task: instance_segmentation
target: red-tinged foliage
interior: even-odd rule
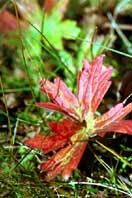
[[[46,12],[50,12],[53,8],[55,5],[57,1],[58,0],[45,0],[44,4],[44,8]]]
[[[87,142],[80,142],[78,145],[78,141],[77,143],[72,145],[68,145],[68,146],[64,148],[59,151],[48,160],[40,165],[39,168],[42,170],[47,171],[48,174],[47,174],[46,178],[47,180],[52,179],[60,173],[61,173],[64,180],[67,180],[70,176],[73,170],[76,169],[79,163],[85,149],[87,144]]]
[[[52,179],[56,176],[61,173],[63,179],[67,180],[70,176],[73,170],[77,168],[77,167],[88,142],[88,138],[96,135],[103,136],[108,132],[114,132],[132,135],[132,120],[122,120],[126,115],[132,111],[132,102],[124,107],[124,102],[118,104],[107,112],[100,116],[96,117],[95,114],[96,110],[101,102],[111,83],[109,80],[112,72],[112,67],[104,69],[102,62],[103,60],[103,56],[98,56],[89,64],[85,59],[83,62],[83,66],[82,71],[79,72],[78,77],[78,83],[77,96],[74,96],[72,92],[68,88],[59,78],[56,78],[53,83],[43,78],[40,82],[40,90],[51,98],[52,102],[48,102],[37,103],[38,106],[58,111],[72,118],[73,120],[68,119],[64,119],[61,123],[54,122],[50,122],[49,125],[54,135],[46,137],[44,136],[36,136],[33,138],[26,141],[27,144],[33,148],[41,148],[44,153],[61,148],[59,151],[46,161],[40,165],[40,169],[44,170],[47,174],[46,179]]]
[[[50,127],[52,132],[54,132],[55,135],[49,136],[36,135],[35,137],[28,139],[25,142],[25,144],[29,145],[32,148],[37,148],[42,149],[44,154],[45,154],[51,151],[56,150],[66,145],[66,144],[70,144],[71,140],[70,139],[72,135],[74,135],[75,132],[80,129],[81,126],[76,124],[73,122],[67,119],[64,119],[63,121],[59,123],[57,122],[50,122],[48,123]]]
[[[56,104],[49,102],[38,102],[37,101],[36,106],[47,109],[51,109],[55,111],[59,112],[63,114],[66,114],[64,110],[62,110],[58,104]]]
[[[17,24],[15,16],[8,11],[7,10],[3,10],[5,11],[0,12],[0,33],[8,33],[8,32],[16,30],[17,26]]]
[[[51,157],[46,161],[39,166],[40,169],[48,172],[48,175],[46,175],[50,178],[48,179],[53,178],[57,175],[58,175],[58,173],[62,171],[63,167],[63,164],[60,164],[64,161],[64,157],[66,157],[66,156],[72,148],[73,146],[71,145],[69,145],[59,151]],[[58,172],[57,170],[59,169],[60,171]]]
[[[111,131],[112,132],[121,133],[125,134],[132,135],[132,120],[122,120],[118,122],[114,122],[113,124],[107,126],[106,129],[104,126],[104,129],[97,131],[96,134],[102,137],[106,134],[106,133]]]
[[[62,172],[62,178],[64,178],[64,180],[68,180],[74,169],[75,170],[77,168],[80,161],[84,152],[88,142],[86,141],[83,142],[82,141],[76,149],[73,155],[72,155],[70,160],[69,163],[66,164]]]
[[[107,128],[108,127],[115,122],[118,123],[118,121],[119,121],[129,113],[132,111],[132,103],[128,104],[127,106],[123,107],[123,103],[120,103],[116,105],[116,106],[112,108],[107,112],[101,116],[99,116],[96,120],[96,127],[97,129],[101,129],[105,127]]]
[[[102,55],[93,60],[91,64],[89,64],[85,59],[83,62],[83,67],[82,71],[79,72],[78,79],[78,86],[77,97],[75,97],[65,84],[64,82],[59,79],[55,79],[53,83],[43,78],[40,82],[40,90],[49,96],[52,100],[54,105],[56,105],[52,109],[52,104],[50,103],[41,103],[37,104],[38,106],[55,110],[70,116],[80,122],[84,122],[82,121],[87,119],[86,118],[89,112],[89,110],[93,112],[94,114],[96,110],[108,89],[111,83],[111,82],[108,81],[111,75],[112,69],[112,67],[107,68],[109,69],[104,69],[102,64],[103,58],[104,56]]]
[[[59,2],[56,0],[45,0],[44,3],[44,8],[47,13],[50,14],[52,10],[56,7],[56,9],[59,9],[59,13],[61,17],[62,18],[63,18],[67,10],[67,8],[69,4],[70,0],[59,0]]]
[[[88,64],[86,60],[83,61],[83,68],[81,72],[79,72],[78,83],[78,91],[77,95],[79,102],[81,105],[81,107],[84,120],[87,116],[89,109],[94,113],[96,113],[95,112],[103,98],[109,87],[111,83],[111,82],[108,81],[111,75],[112,71],[112,67],[110,67],[106,70],[104,72],[103,66],[102,68],[103,55],[102,55],[93,60],[91,64]]]
[[[59,123],[57,122],[49,122],[48,124],[51,129],[51,131],[55,133],[55,134],[59,134],[66,138],[70,138],[73,134],[74,136],[74,133],[80,129],[80,125],[75,123],[68,119],[63,119],[65,120],[61,120],[63,121]]]
[[[75,109],[79,108],[79,104],[77,99],[68,88],[63,81],[58,78],[56,79],[55,79],[53,83],[45,79],[40,80],[40,90],[46,94],[52,99],[53,103],[37,103],[37,106],[39,106],[43,108],[47,108],[49,109],[56,110],[67,115],[68,114],[73,118],[77,119],[77,120],[79,119],[79,115],[75,112]]]
[[[36,136],[32,138],[25,141],[25,144],[29,145],[32,148],[37,148],[42,149],[44,154],[45,154],[51,151],[56,150],[64,146],[64,145],[68,143],[68,140],[62,136],[61,135],[49,136],[36,135]]]

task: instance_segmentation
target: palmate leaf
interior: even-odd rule
[[[46,12],[43,8],[41,8],[37,0],[29,1],[31,0],[24,0],[22,1],[16,1],[17,6],[20,14],[22,18],[26,25],[26,27],[22,28],[22,32],[24,47],[25,57],[29,62],[28,64],[32,66],[30,67],[29,68],[29,73],[32,73],[32,77],[36,83],[38,80],[36,73],[36,72],[41,74],[42,69],[42,65],[40,65],[41,59],[41,57],[46,56],[43,54],[42,47],[53,57],[50,58],[55,58],[56,60],[60,60],[61,64],[66,66],[66,69],[63,71],[66,72],[68,64],[68,70],[75,74],[76,72],[75,68],[73,65],[73,59],[70,53],[64,49],[63,43],[63,39],[70,39],[75,40],[79,34],[81,30],[80,29],[77,25],[75,21],[62,19],[60,12],[64,0],[61,0],[61,5],[57,0],[56,5],[50,13],[50,14]],[[65,74],[69,76],[69,73]],[[43,39],[43,44],[42,42]]]
[[[71,20],[62,20],[62,17],[61,17],[59,5],[62,6],[63,1],[60,5],[59,1],[58,4],[56,2],[56,6],[52,10],[50,14],[44,13],[44,10],[39,7],[37,0],[30,1],[28,0],[24,0],[22,1],[17,1],[17,5],[21,14],[22,15],[24,19],[30,21],[30,23],[35,24],[35,27],[39,29],[41,32],[41,27],[43,27],[42,32],[52,45],[56,48],[61,50],[63,49],[63,45],[62,38],[71,39],[76,39],[78,35],[80,32],[80,28],[78,27],[77,26],[76,22]],[[43,13],[44,15],[44,22],[43,19]],[[45,24],[42,24],[42,20],[43,22]]]
[[[52,11],[50,15],[46,15],[45,17],[44,26],[43,32],[46,37],[54,47],[60,50],[64,49],[63,48],[63,45],[62,38],[75,40],[79,34],[80,32],[80,28],[78,27],[76,22],[71,20],[62,20],[59,9],[58,8],[56,9],[57,5]]]

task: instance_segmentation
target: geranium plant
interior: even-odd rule
[[[51,82],[44,78],[40,80],[40,89],[44,94],[48,95],[52,102],[43,102],[37,103],[37,106],[48,109],[54,110],[64,114],[68,118],[64,118],[61,122],[49,122],[49,126],[54,135],[50,136],[46,136],[38,135],[25,141],[26,144],[33,148],[41,148],[44,154],[56,150],[58,151],[46,161],[45,161],[38,167],[46,173],[46,179],[52,179],[60,173],[65,181],[69,178],[73,170],[76,169],[80,161],[84,151],[88,143],[89,138],[97,135],[104,136],[108,132],[114,132],[128,134],[132,134],[132,120],[122,120],[128,113],[132,111],[132,102],[125,106],[125,102],[120,103],[113,107],[107,112],[100,116],[96,116],[96,111],[102,100],[104,96],[111,84],[111,81],[109,81],[112,71],[112,67],[105,68],[103,65],[103,55],[102,55],[95,58],[90,64],[85,60],[83,60],[83,66],[82,70],[78,74],[78,83],[77,92],[76,96],[70,91],[66,85],[62,80],[58,78],[54,79],[54,82]]]

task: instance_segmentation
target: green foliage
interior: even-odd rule
[[[69,19],[63,20],[60,11],[62,4],[58,3],[52,11],[50,15],[46,13],[38,6],[37,1],[33,0],[35,1],[31,2],[28,1],[24,4],[17,3],[19,9],[22,14],[25,21],[29,20],[30,24],[23,30],[21,27],[22,41],[23,43],[20,44],[24,46],[18,49],[20,54],[22,53],[21,59],[25,58],[24,65],[26,65],[26,68],[32,88],[34,83],[36,84],[40,78],[40,77],[45,75],[46,65],[41,61],[47,59],[47,52],[50,53],[50,58],[52,62],[53,59],[54,64],[59,65],[62,61],[60,68],[63,69],[66,76],[70,73],[66,71],[68,70],[74,74],[76,73],[73,61],[73,57],[69,52],[64,49],[63,39],[68,40],[75,40],[80,33],[80,29],[77,25],[76,21],[71,20]],[[28,8],[25,6],[33,6],[34,13],[32,16],[32,11],[28,12]],[[36,88],[34,91],[36,96],[38,91]]]
[[[50,16],[46,15],[44,19],[43,32],[43,33],[48,40],[53,46],[55,48],[60,50],[64,49],[63,43],[62,41],[63,37],[65,39],[70,39],[75,40],[79,34],[80,32],[80,28],[78,27],[77,26],[76,22],[71,20],[66,20],[62,21],[61,16],[59,12],[59,8],[58,10],[54,9],[52,12],[52,14]]]

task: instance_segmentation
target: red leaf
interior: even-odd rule
[[[63,18],[67,10],[70,0],[63,0],[59,1],[55,0],[45,0],[44,5],[45,11],[49,13],[55,8],[57,10],[58,10],[61,17],[62,18]]]
[[[96,132],[96,134],[103,137],[107,132],[113,132],[127,134],[132,135],[132,120],[122,120],[116,123],[114,123],[105,128],[101,130]]]
[[[49,181],[55,178],[58,174],[60,174],[62,171],[64,167],[61,164],[57,164],[57,166],[52,169],[49,169],[49,171],[46,171],[46,174],[44,175],[44,179],[46,179],[47,181]],[[40,169],[42,170],[41,166],[40,166]],[[44,172],[45,172],[45,171]]]
[[[69,106],[67,107],[72,106],[70,107],[74,106],[78,106],[78,101],[77,99],[71,91],[66,85],[63,81],[58,78],[54,79],[54,82],[57,86],[59,90],[58,96],[60,93],[60,98],[61,96],[64,100],[65,105]]]
[[[59,134],[63,136],[64,137],[69,138],[77,131],[81,128],[81,125],[75,123],[70,120],[66,119],[65,119],[63,120],[61,121],[63,122],[49,122],[48,124],[51,129],[51,131],[55,133],[55,134]]]
[[[56,0],[45,0],[44,5],[44,7],[46,12],[50,12],[54,7],[56,3]]]
[[[87,119],[87,115],[88,115],[90,110],[93,115],[101,102],[105,94],[111,83],[111,82],[108,81],[110,77],[112,70],[111,66],[108,69],[104,70],[102,61],[104,56],[102,55],[103,56],[99,56],[93,60],[91,64],[89,64],[85,59],[83,62],[83,68],[81,72],[79,72],[78,79],[78,84],[77,99],[72,93],[65,84],[65,83],[58,78],[55,79],[53,83],[43,78],[40,82],[40,90],[49,96],[52,100],[54,104],[48,103],[39,103],[39,106],[46,108],[53,109],[70,116],[80,122],[82,122]]]
[[[28,139],[24,142],[26,144],[32,148],[39,148],[43,150],[43,154],[44,152],[45,154],[51,151],[56,150],[62,147],[70,141],[68,139],[63,137],[64,136],[58,135],[52,136],[48,136],[36,135],[35,137]]]
[[[86,140],[85,142],[81,142],[77,148],[76,149],[76,150],[72,156],[68,164],[67,164],[62,172],[62,177],[64,180],[68,180],[70,176],[72,173],[72,171],[76,169],[77,168],[80,161],[84,152],[88,142]]]
[[[108,81],[111,75],[112,69],[112,67],[111,67],[104,71],[103,68],[103,62],[102,64],[103,58],[105,56],[101,55],[103,56],[99,56],[93,60],[91,64],[89,64],[85,59],[83,62],[83,67],[82,72],[79,73],[78,80],[78,91],[77,96],[82,108],[83,114],[83,115],[84,120],[87,115],[89,110],[93,113],[94,113],[102,100],[111,83]]]
[[[77,99],[67,87],[59,78],[58,78],[54,80],[54,83],[51,82],[45,79],[42,79],[40,82],[40,90],[46,94],[51,98],[55,105],[53,105],[53,110],[56,110],[72,117],[76,119],[79,119],[79,116],[77,114],[75,109],[79,107],[78,101]],[[52,107],[52,105],[50,103],[42,104],[40,102],[41,106],[51,109]]]
[[[91,109],[92,105],[92,99],[94,95],[93,94],[95,91],[99,81],[100,76],[102,72],[102,66],[103,56],[98,56],[100,57],[95,58],[90,65],[90,67],[88,77],[88,81],[86,90],[84,94],[84,108],[85,106],[84,110],[85,114],[87,114],[90,107]],[[94,113],[92,109],[90,110]]]
[[[45,171],[46,173],[47,171],[47,175],[46,179],[50,180],[51,179],[52,179],[58,175],[62,171],[64,167],[62,163],[64,159],[64,158],[68,152],[69,152],[72,147],[73,146],[69,145],[68,146],[62,149],[55,154],[46,161],[39,166],[40,169]]]
[[[71,120],[65,119],[61,121],[63,122],[49,122],[48,124],[51,129],[51,131],[55,133],[57,135],[47,136],[37,135],[34,137],[26,140],[25,143],[26,144],[32,148],[38,148],[42,149],[45,154],[51,151],[56,150],[64,146],[65,145],[70,143],[71,141],[70,139],[73,134],[81,128],[81,125],[74,124]]]
[[[101,116],[97,117],[96,122],[97,123],[95,127],[97,129],[101,129],[102,127],[102,129],[107,126],[108,126],[113,123],[119,121],[129,113],[132,111],[132,103],[128,104],[127,106],[123,107],[123,103],[120,103],[118,104],[114,107],[112,108],[107,112]]]
[[[111,66],[110,68],[104,70],[102,62],[103,60],[103,56],[99,56],[93,60],[90,65],[85,59],[83,62],[83,68],[81,72],[79,72],[78,79],[78,86],[77,99],[73,94],[62,81],[58,78],[55,79],[53,83],[43,78],[40,82],[40,90],[46,94],[51,98],[53,103],[37,103],[37,105],[41,107],[55,110],[68,115],[78,121],[78,125],[71,120],[65,119],[61,123],[51,122],[50,121],[49,126],[55,135],[46,137],[44,136],[36,136],[32,139],[25,141],[28,145],[34,148],[41,148],[44,153],[61,148],[61,147],[66,146],[60,150],[49,159],[40,165],[40,169],[44,170],[47,175],[46,179],[52,179],[61,172],[63,178],[67,180],[71,174],[73,170],[77,168],[79,162],[86,147],[88,139],[94,135],[98,135],[103,136],[107,132],[116,132],[128,134],[132,135],[132,121],[128,120],[120,120],[124,117],[130,112],[132,111],[132,103],[131,103],[124,107],[124,103],[120,103],[101,116],[95,117],[95,112],[97,108],[101,102],[105,94],[111,83],[109,80],[112,70]]]
[[[81,103],[84,103],[83,98],[84,100],[84,95],[86,91],[88,81],[88,77],[89,73],[90,65],[87,61],[88,60],[83,60],[83,65],[82,72],[81,70],[78,74],[78,85],[77,96],[79,101],[81,105],[85,105]]]
[[[53,100],[55,99],[53,98],[56,98],[58,92],[58,88],[55,84],[44,78],[39,81],[40,86],[40,90],[47,95]]]
[[[45,171],[46,173],[46,179],[49,180],[53,179],[55,177],[60,173],[61,173],[64,180],[67,180],[70,176],[73,170],[76,169],[79,163],[85,149],[87,144],[87,142],[80,142],[77,147],[75,143],[75,145],[70,145],[64,148],[59,151],[48,160],[40,165],[39,167],[40,169]],[[71,153],[72,155],[69,154]]]
[[[66,113],[65,113],[63,109],[57,104],[49,102],[37,102],[36,104],[37,106],[42,108],[54,110],[64,114],[68,114]]]
[[[16,30],[17,26],[17,24],[15,16],[8,11],[4,10],[5,11],[0,12],[0,31],[1,33],[5,33],[9,32],[13,30]]]
[[[111,82],[107,80],[110,78],[112,71],[112,67],[109,68],[101,74],[100,75],[99,81],[98,81],[96,89],[94,90],[92,102],[92,110],[94,113],[100,104],[105,94],[109,88],[111,84]]]

